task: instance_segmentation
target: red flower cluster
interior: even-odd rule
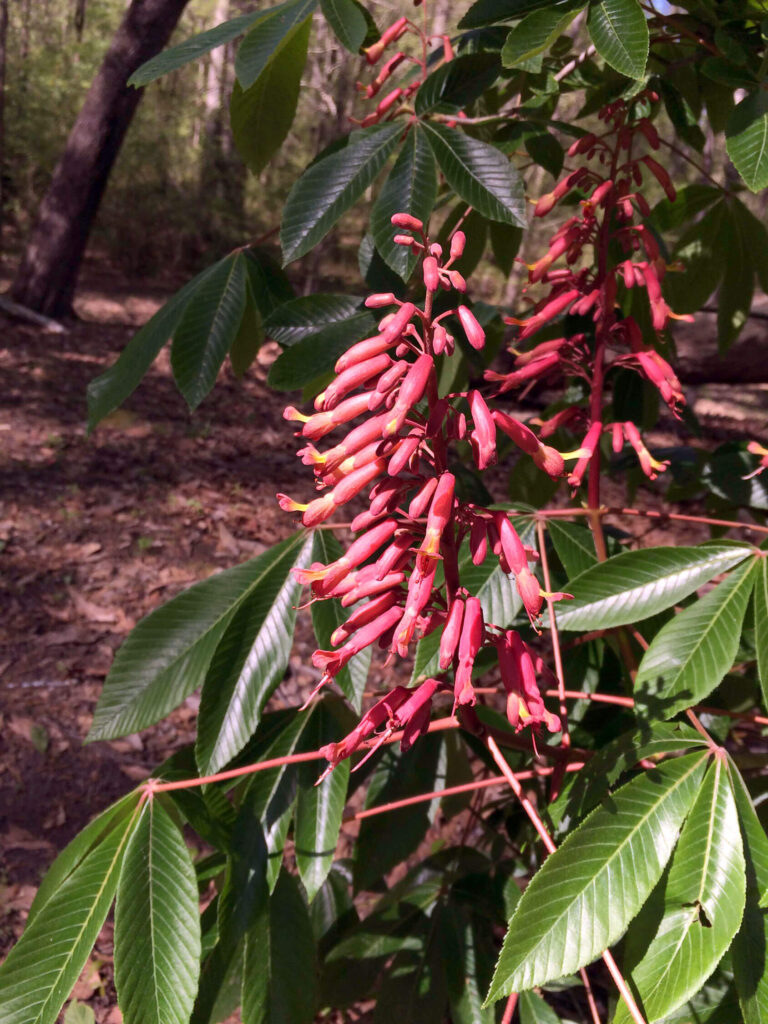
[[[399,41],[403,35],[410,32],[417,37],[421,45],[421,58],[398,51],[384,63],[375,79],[368,83],[357,81],[357,90],[369,100],[377,97],[385,86],[389,84],[395,71],[403,64],[415,65],[420,68],[420,75],[402,86],[391,87],[378,102],[374,110],[360,120],[352,118],[353,122],[364,128],[378,123],[389,115],[390,118],[396,116],[414,95],[426,78],[429,71],[434,71],[439,64],[427,62],[426,56],[429,45],[436,40],[442,47],[442,62],[447,63],[455,56],[448,35],[428,35],[403,15],[394,21],[382,34],[378,41],[365,49],[365,58],[368,65],[376,65],[386,50]],[[462,113],[458,117],[467,116]]]
[[[569,217],[550,239],[548,252],[528,268],[529,284],[547,284],[547,293],[524,319],[509,318],[507,322],[519,326],[517,342],[527,339],[565,314],[592,318],[594,329],[543,341],[516,356],[516,370],[503,374],[487,371],[486,378],[497,383],[501,392],[560,376],[580,376],[591,386],[613,367],[631,367],[652,383],[676,416],[686,402],[673,369],[655,348],[646,343],[636,318],[622,315],[616,303],[619,287],[645,289],[650,307],[652,327],[658,336],[672,319],[693,319],[674,315],[662,296],[661,282],[667,269],[654,236],[643,221],[650,211],[640,189],[644,172],[651,172],[671,200],[676,195],[666,170],[649,155],[636,155],[638,142],[657,149],[660,141],[651,122],[637,113],[659,99],[654,92],[644,91],[629,104],[617,99],[599,113],[607,128],[603,134],[587,134],[575,142],[567,153],[598,164],[598,169],[581,166],[571,171],[536,204],[535,217],[547,214],[574,188],[584,193],[579,214]],[[667,466],[652,458],[633,423],[603,424],[598,409],[568,408],[540,426],[543,438],[566,426],[572,430],[586,419],[586,429],[569,482],[578,488],[604,431],[611,431],[614,452],[621,451],[626,440],[636,452],[643,472],[652,479]],[[591,251],[588,261],[581,260],[586,246]],[[617,262],[615,252],[623,253]]]
[[[484,346],[485,332],[469,307],[461,303],[436,316],[432,311],[437,290],[463,293],[466,282],[452,267],[465,248],[463,232],[454,232],[447,256],[425,236],[422,223],[406,213],[393,216],[398,242],[420,253],[425,296],[423,309],[385,293],[368,297],[369,308],[397,307],[382,318],[375,335],[353,345],[336,363],[336,377],[315,401],[315,414],[305,416],[289,406],[285,418],[302,423],[300,434],[308,442],[299,454],[314,470],[319,496],[305,505],[279,494],[281,508],[301,512],[304,526],[317,526],[354,497],[368,490],[368,507],[353,519],[352,530],[361,533],[339,560],[294,571],[298,579],[311,587],[313,599],[338,598],[343,607],[356,607],[331,637],[332,650],[316,650],[312,663],[323,672],[316,691],[333,679],[355,654],[374,644],[394,655],[407,656],[414,641],[441,629],[439,660],[441,673],[452,673],[453,678],[428,679],[412,692],[399,686],[368,711],[351,735],[325,750],[332,765],[347,756],[376,731],[379,739],[402,727],[406,748],[427,727],[433,695],[440,689],[453,689],[455,709],[476,704],[472,678],[475,661],[483,647],[496,648],[511,722],[516,728],[543,723],[554,732],[560,721],[545,709],[535,678],[543,667],[518,634],[485,621],[482,604],[461,585],[458,551],[464,543],[475,566],[493,552],[505,573],[513,577],[520,597],[534,625],[542,610],[545,595],[529,565],[538,555],[524,545],[506,512],[482,508],[457,498],[454,475],[449,470],[450,443],[468,440],[479,470],[495,462],[497,428],[510,437],[543,470],[556,478],[565,467],[561,453],[541,442],[527,426],[498,410],[491,411],[478,390],[440,397],[435,358],[453,351],[455,339],[449,331],[452,316],[476,350]],[[367,417],[327,450],[321,453],[313,443],[360,417]]]

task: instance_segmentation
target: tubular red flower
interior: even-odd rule
[[[458,648],[458,666],[455,674],[454,693],[454,707],[468,705],[473,706],[477,703],[472,683],[472,671],[475,659],[483,643],[485,630],[482,608],[479,600],[473,596],[466,599],[462,626]]]
[[[328,387],[316,400],[316,407],[324,411],[332,410],[350,392],[389,368],[392,362],[389,356],[385,354],[380,354],[350,366],[336,377]]]
[[[472,312],[466,306],[460,305],[457,310],[457,314],[470,344],[474,349],[479,350],[483,348],[485,343],[485,332]]]
[[[476,464],[479,470],[483,470],[496,462],[496,424],[488,407],[480,392],[472,389],[467,397],[473,424],[469,437]]]

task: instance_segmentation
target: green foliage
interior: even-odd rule
[[[135,162],[169,161],[182,191],[194,188],[195,230],[211,261],[150,319],[88,391],[89,430],[128,399],[168,342],[174,380],[192,410],[205,400],[226,364],[243,377],[266,339],[281,346],[268,385],[314,398],[350,345],[378,335],[387,297],[366,308],[360,287],[331,282],[351,245],[360,239],[358,263],[370,289],[421,302],[420,229],[413,247],[393,243],[392,215],[410,213],[447,252],[459,224],[467,245],[451,266],[464,277],[479,267],[484,287],[465,298],[488,336],[484,350],[474,349],[444,294],[432,288],[435,310],[457,341],[399,436],[377,436],[375,457],[390,453],[445,395],[456,401],[449,472],[486,521],[504,507],[519,534],[531,573],[525,611],[518,574],[470,553],[470,514],[456,540],[460,595],[479,599],[489,648],[512,628],[533,653],[538,682],[510,680],[487,648],[471,667],[483,698],[474,709],[451,703],[455,666],[439,668],[446,599],[437,598],[420,617],[412,664],[389,669],[368,646],[353,657],[302,711],[269,703],[288,667],[296,626],[323,651],[351,612],[337,600],[308,600],[292,570],[339,560],[345,549],[327,526],[298,531],[252,560],[203,580],[142,620],[115,657],[95,713],[91,741],[143,730],[201,689],[196,743],[173,755],[146,785],[102,813],[59,855],[39,889],[23,936],[0,968],[0,1024],[55,1024],[115,899],[115,980],[125,1024],[212,1024],[239,1010],[244,1024],[296,1024],[370,1005],[374,1022],[494,1024],[502,998],[517,992],[520,1024],[590,1021],[576,973],[611,948],[648,1021],[768,1022],[768,843],[762,821],[765,757],[749,717],[768,700],[768,569],[761,549],[715,532],[707,543],[645,548],[604,519],[589,470],[588,514],[561,485],[556,516],[536,515],[559,488],[531,459],[524,427],[508,482],[497,467],[488,487],[469,464],[463,389],[493,390],[487,371],[502,342],[501,281],[543,252],[540,239],[589,206],[583,180],[561,197],[557,225],[527,215],[543,179],[582,166],[578,140],[605,129],[595,116],[606,102],[642,97],[636,112],[664,141],[636,187],[652,207],[632,229],[658,245],[664,298],[677,314],[694,314],[716,294],[719,348],[725,356],[749,318],[756,288],[768,289],[768,235],[752,193],[768,187],[765,13],[753,6],[696,0],[665,14],[633,0],[478,0],[420,48],[406,35],[363,69],[358,107],[351,108],[352,78],[331,81],[317,69],[330,52],[357,55],[381,38],[370,11],[356,0],[288,0],[210,28],[211,10],[187,19],[175,44],[134,74],[136,86],[170,76],[148,91]],[[610,333],[632,311],[643,337],[606,376],[612,393],[597,413],[587,399],[607,320],[568,314],[529,338],[511,337],[517,369],[530,365],[530,347],[579,332],[559,395],[526,383],[524,415],[553,448],[580,458],[581,421],[545,435],[540,423],[574,405],[596,422],[607,412],[650,430],[659,416],[635,363],[673,390],[674,337],[656,338],[644,293],[625,278],[614,299],[603,284]],[[232,240],[205,223],[223,181],[216,171],[208,204],[201,158],[169,115],[200,82],[232,85],[227,108],[235,147],[254,177],[231,208]],[[768,496],[752,445],[683,450],[671,494],[707,503],[736,528],[762,524]],[[410,670],[410,689],[437,679],[432,732],[399,748],[397,707]],[[284,264],[314,253],[323,291],[298,296],[272,256],[242,241],[278,230]],[[552,709],[564,686],[571,743],[523,730],[536,685]],[[561,253],[587,275],[613,273],[630,250],[618,233],[604,251]],[[209,91],[183,115],[207,143],[222,133]],[[406,488],[385,511],[406,519],[407,545],[422,543],[407,508],[421,479],[414,460]],[[589,970],[599,1003],[621,1024],[632,1018],[601,972]],[[625,478],[643,516],[645,499],[619,439],[610,471]],[[359,754],[319,777],[358,722]],[[200,77],[191,62],[239,39],[232,80],[223,49]],[[61,131],[27,110],[41,153]],[[598,223],[624,223],[616,195],[606,192]],[[317,130],[319,95],[339,113],[330,131]],[[674,202],[663,175],[691,159]],[[96,48],[75,47],[65,60],[95,68]],[[407,57],[393,76],[375,77],[400,45]],[[10,90],[9,124],[23,123],[21,93]],[[495,774],[518,772],[523,805]],[[543,581],[560,599],[538,620]],[[450,582],[451,560],[441,548],[435,579]],[[746,189],[717,163],[723,146]],[[125,191],[137,164],[125,163],[114,180]],[[544,827],[560,844],[548,857],[540,851]],[[536,283],[512,311],[519,326]],[[12,143],[8,163],[14,182],[22,165]],[[510,493],[516,512],[492,501]],[[50,32],[35,11],[35,33]],[[303,291],[304,268],[290,277]]]
[[[545,862],[525,892],[510,922],[489,994],[489,1000],[558,979],[590,963],[621,936],[659,880],[677,840],[680,827],[689,810],[706,767],[706,755],[697,753],[678,758],[630,781],[595,810]],[[589,928],[580,927],[583,921],[589,921]]]

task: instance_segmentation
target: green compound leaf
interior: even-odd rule
[[[368,35],[369,25],[363,8],[354,0],[320,0],[321,10],[336,36],[345,48],[355,55],[359,52]]]
[[[255,83],[289,35],[302,23],[309,20],[317,4],[317,0],[287,0],[289,1],[264,12],[239,46],[235,62],[235,74],[240,85],[245,91]]]
[[[735,566],[754,550],[745,545],[707,544],[696,547],[659,547],[621,553],[587,570],[568,584],[574,599],[557,605],[557,627],[568,630],[590,630],[634,623],[663,611],[694,592],[714,576]]]
[[[242,991],[242,1024],[312,1024],[316,1008],[316,956],[310,916],[298,883],[294,877],[283,870],[270,900],[261,909],[246,935]]]
[[[118,884],[115,917],[115,980],[125,1024],[187,1024],[194,1003],[200,967],[200,918],[195,870],[181,834],[158,800],[147,801],[127,846]]]
[[[181,288],[129,341],[116,362],[107,370],[89,383],[87,390],[89,433],[107,415],[122,404],[134,391],[165,344],[169,341],[176,330],[192,297],[212,276],[216,278],[222,265],[231,261],[231,256],[207,268]]]
[[[740,925],[745,899],[745,862],[735,801],[724,762],[718,758],[708,773],[686,820],[663,887],[663,914],[649,945],[644,934],[642,941],[642,958],[630,974],[648,1021],[665,1018],[694,995],[708,978],[728,948]],[[632,1016],[621,1001],[612,1024],[631,1024]]]
[[[418,260],[418,255],[412,254],[409,247],[394,244],[393,238],[398,231],[391,223],[392,215],[399,212],[409,213],[426,224],[433,209],[437,193],[437,174],[434,157],[423,133],[417,126],[407,137],[392,169],[380,192],[371,212],[371,230],[376,248],[387,265],[404,280],[408,280]]]
[[[502,62],[506,68],[514,68],[545,51],[566,28],[585,5],[577,2],[555,4],[533,11],[525,16],[510,32],[501,51]]]
[[[570,974],[592,961],[621,936],[661,876],[705,770],[707,753],[696,753],[665,763],[628,782],[592,813],[545,862],[526,889],[512,917],[487,1000],[494,1001],[514,991],[524,991]]]
[[[57,891],[42,907],[0,967],[0,1024],[54,1024],[65,1000],[70,994],[86,962],[105,920],[114,896],[127,841],[135,818],[125,819],[99,842],[77,866]]]
[[[141,730],[163,717],[203,682],[220,641],[240,606],[277,574],[287,573],[307,541],[307,534],[302,532],[275,546],[259,557],[234,568],[214,575],[182,593],[143,619],[128,637],[118,652],[101,694],[89,735],[89,741],[112,738]]]
[[[489,220],[526,227],[524,193],[521,179],[507,158],[495,147],[456,130],[424,121],[422,125],[440,168],[449,184],[459,197],[469,204],[480,214]]]
[[[726,129],[726,148],[729,156],[749,189],[756,193],[768,186],[768,94],[763,87],[746,96],[734,109],[729,119]]]
[[[251,587],[234,614],[214,654],[205,678],[200,706],[196,755],[201,774],[210,774],[220,770],[241,751],[255,731],[267,701],[282,678],[288,663],[296,618],[300,587],[292,572],[292,568],[307,568],[312,558],[313,536],[301,532],[301,546],[284,543],[270,550],[257,586]]]
[[[758,671],[763,698],[763,707],[768,709],[768,559],[761,558],[756,574],[754,595],[755,641],[757,656]]]
[[[751,559],[733,571],[727,579],[665,624],[644,654],[635,681],[636,708],[642,712],[651,712],[654,717],[668,718],[703,699],[720,683],[733,664],[737,654],[743,621],[758,566],[758,559]]]
[[[284,264],[291,262],[308,252],[331,228],[336,222],[363,194],[376,178],[394,149],[404,128],[400,123],[375,126],[355,133],[347,146],[313,163],[292,187],[283,209],[281,236]]]
[[[301,767],[299,774],[299,786],[294,835],[296,861],[300,877],[306,890],[308,901],[312,902],[325,881],[332,866],[346,801],[349,776],[351,764],[348,759],[340,764],[318,784],[324,765],[315,761]],[[328,742],[341,739],[345,731],[341,721],[333,715],[327,704],[322,704],[314,713],[302,739],[302,744],[316,750]]]
[[[645,16],[637,0],[600,0],[590,3],[587,24],[589,33],[597,51],[609,65],[627,77],[638,79],[644,76],[649,52],[649,32]]]
[[[458,56],[431,73],[417,91],[415,101],[415,112],[419,118],[429,113],[456,113],[478,98],[494,83],[500,72],[499,58],[495,53],[480,52]]]
[[[236,17],[167,49],[143,64],[133,74],[126,84],[137,87],[141,87],[172,71],[200,58],[210,51],[231,41],[244,33],[256,22],[269,13],[269,11],[260,11]]]
[[[255,82],[245,90],[236,80],[230,98],[230,122],[234,141],[238,151],[252,173],[258,175],[279,149],[289,132],[294,119],[299,95],[301,79],[306,59],[312,18],[306,18],[286,35]]]
[[[768,890],[768,838],[757,816],[744,780],[733,762],[729,760],[729,768],[738,814],[746,862],[746,903],[742,922],[732,946],[734,978],[743,1015],[743,1024],[767,1024],[768,1015],[768,914],[762,906],[761,896]]]
[[[223,260],[195,291],[186,307],[175,331],[171,351],[171,364],[175,380],[191,409],[196,408],[213,387],[223,360],[236,339],[247,304],[245,255],[240,253]]]

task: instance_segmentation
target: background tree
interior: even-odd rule
[[[11,290],[12,298],[17,302],[45,315],[56,317],[70,315],[77,276],[87,240],[113,165],[141,97],[141,91],[126,85],[131,74],[165,45],[189,0],[132,0],[116,33],[73,127],[28,241]]]

